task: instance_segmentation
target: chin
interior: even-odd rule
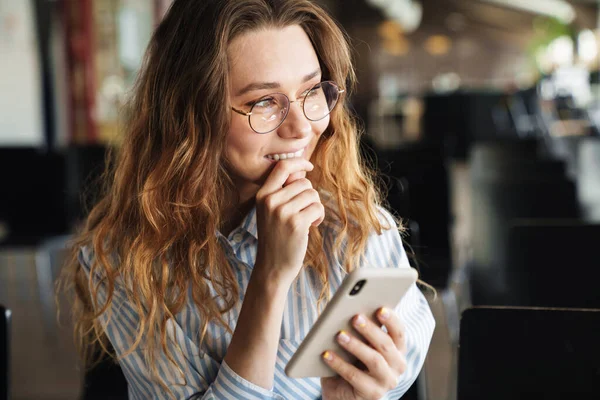
[[[259,186],[263,185],[270,174],[275,164],[270,163],[265,166],[263,165],[261,169],[257,168],[256,172],[249,176],[244,178],[247,182],[251,182]]]

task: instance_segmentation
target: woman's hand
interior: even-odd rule
[[[307,171],[311,171],[314,167],[310,162],[302,158],[279,161],[275,166],[256,196],[258,235],[259,239],[256,265],[271,278],[291,283],[301,269],[306,252],[308,243],[309,228],[320,224],[324,218],[324,208],[320,200],[318,192],[313,188],[311,182],[304,177]]]
[[[351,333],[343,331],[339,333],[336,339],[343,348],[357,357],[365,365],[365,371],[345,361],[332,351],[328,351],[323,354],[323,360],[334,370],[338,373],[339,377],[321,379],[323,400],[353,400],[358,399],[371,400],[380,399],[389,391],[397,386],[399,377],[406,371],[406,346],[403,326],[398,317],[393,311],[383,307],[377,313],[377,318],[386,327],[388,334],[370,320],[361,315],[354,317],[352,323],[357,332],[366,339],[369,344],[365,344]]]

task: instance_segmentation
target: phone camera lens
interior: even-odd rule
[[[362,288],[366,282],[366,280],[360,280],[355,284],[350,293],[350,296],[357,295],[355,294],[359,293]]]

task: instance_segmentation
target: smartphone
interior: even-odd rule
[[[356,332],[352,326],[351,319],[357,314],[362,314],[381,326],[375,314],[379,308],[386,307],[393,310],[399,303],[404,295],[417,280],[418,274],[413,268],[365,268],[356,269],[346,276],[342,283],[290,360],[287,364],[285,369],[286,375],[292,378],[321,377],[337,376],[336,374],[321,358],[322,353],[328,350],[332,350],[351,364],[356,363],[356,358],[341,347],[335,339],[340,330],[345,330],[364,341],[361,335]]]

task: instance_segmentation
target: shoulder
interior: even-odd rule
[[[92,249],[90,245],[82,245],[84,246],[80,246],[77,252],[78,258],[78,260],[82,267],[89,273],[91,266],[93,263],[93,253]]]
[[[330,198],[325,198],[323,202],[326,208],[326,213],[329,212],[322,224],[322,227],[327,233],[335,235],[341,230],[343,229],[343,224],[339,216],[339,207],[336,201]],[[381,226],[381,233],[374,226],[369,233],[372,236],[377,236],[386,232],[396,233],[397,235],[401,231],[400,226],[396,219],[389,210],[379,205],[376,208],[376,216],[378,221]],[[362,222],[351,216],[349,216],[348,225],[358,225]]]
[[[392,230],[399,233],[399,226],[397,221],[390,211],[385,208],[381,206],[378,206],[377,209],[378,214],[378,218],[381,224],[384,231],[388,230]]]
[[[108,272],[120,267],[118,261],[119,257],[115,255],[107,255],[107,258],[101,258],[109,264],[107,265],[100,261],[100,257],[97,257],[91,244],[79,246],[77,257],[78,255],[78,260],[83,270],[88,277],[92,277],[92,280],[96,285],[101,284],[103,287],[108,279],[112,280],[115,288],[120,290],[123,285],[123,280],[119,273],[115,275]]]
[[[322,226],[333,230],[342,228],[343,224],[340,217],[340,208],[335,196],[331,193],[325,190],[319,189],[319,195],[326,210],[326,216]],[[376,205],[376,212],[378,220],[384,229],[393,229],[398,230],[398,224],[392,214],[387,209],[380,205]],[[355,216],[349,215],[349,224],[353,225],[357,225],[360,223]]]
[[[370,235],[367,242],[365,254],[365,265],[372,267],[409,267],[408,258],[403,244],[403,240],[400,234],[401,230],[396,220],[388,210],[380,207],[378,217],[382,226],[380,233],[373,231]]]
[[[381,229],[371,228],[366,237],[363,237],[364,242],[362,266],[367,266],[380,267],[387,266],[391,263],[397,266],[408,266],[408,261],[401,234],[401,229],[397,221],[390,211],[378,205],[377,210],[377,216]],[[321,229],[323,235],[324,247],[327,253],[334,254],[339,256],[339,264],[343,266],[348,246],[352,246],[350,240],[355,240],[346,235],[340,239],[340,234],[343,228],[341,221],[334,217],[325,220]],[[359,222],[350,220],[350,224]]]

